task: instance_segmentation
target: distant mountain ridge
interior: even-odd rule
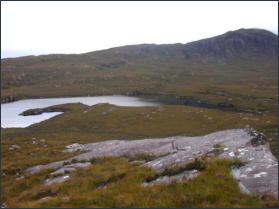
[[[269,58],[278,56],[278,36],[268,31],[260,29],[240,29],[236,31],[230,31],[224,34],[210,38],[200,40],[183,44],[167,44],[163,45],[147,44],[138,45],[141,53],[153,53],[162,56],[171,56],[171,55],[179,57],[188,61],[193,61],[203,63],[214,63],[225,64],[228,59],[236,58],[241,59],[252,59],[259,56],[269,56]]]
[[[55,54],[35,56],[38,58],[42,57],[46,59],[58,58],[61,56],[76,56],[81,58],[88,55],[101,53],[105,51],[116,51],[115,56],[119,50],[124,52],[125,56],[129,56],[124,51],[130,52],[130,50],[134,50],[137,55],[144,55],[153,53],[162,56],[176,56],[180,53],[180,59],[193,60],[204,63],[210,62],[211,63],[224,63],[225,59],[233,58],[235,57],[245,59],[251,58],[252,56],[269,55],[278,55],[278,36],[266,30],[260,29],[238,29],[240,30],[225,32],[227,33],[221,35],[196,41],[191,42],[184,44],[162,44],[164,45],[149,44],[131,45],[90,52],[81,54],[73,54],[69,55]],[[22,59],[34,58],[34,56],[19,57]],[[8,59],[19,59],[17,58],[5,58]]]
[[[17,95],[36,96],[66,96],[112,94],[124,93],[129,91],[154,92],[166,92],[187,95],[192,93],[191,86],[196,86],[194,92],[210,92],[213,87],[219,91],[227,91],[238,82],[241,76],[246,79],[250,77],[254,79],[249,88],[258,85],[255,78],[267,76],[272,80],[272,90],[278,85],[278,81],[274,80],[278,75],[278,36],[268,31],[260,29],[241,29],[234,31],[230,31],[221,35],[184,44],[165,44],[161,45],[151,44],[130,45],[80,54],[55,54],[1,59],[1,93],[5,96]],[[222,84],[228,78],[232,84],[225,89],[217,83],[205,85],[208,80],[212,82],[219,79]],[[249,81],[243,80],[237,87],[248,85]],[[33,93],[27,92],[30,87]],[[263,86],[264,90],[268,87]]]

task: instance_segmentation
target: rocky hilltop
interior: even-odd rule
[[[278,53],[278,36],[270,32],[264,30],[256,29],[241,29],[236,31],[230,31],[222,35],[189,43],[185,45],[183,51],[187,59],[193,59],[204,63],[211,62],[222,64],[224,64],[231,59],[242,59],[248,61],[256,61],[257,57],[264,56],[270,56],[271,58]]]

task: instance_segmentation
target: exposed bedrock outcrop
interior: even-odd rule
[[[149,153],[155,155],[163,155],[163,157],[159,157],[154,160],[144,163],[156,170],[162,169],[169,165],[178,164],[184,164],[191,161],[197,157],[204,155],[211,157],[215,156],[233,159],[238,158],[247,164],[239,168],[237,177],[247,190],[256,194],[261,194],[266,193],[273,194],[276,198],[278,194],[278,161],[271,153],[269,147],[263,134],[259,133],[252,129],[233,129],[212,133],[204,136],[190,137],[179,136],[159,139],[147,139],[130,141],[120,140],[112,140],[103,142],[93,143],[83,145],[77,143],[67,146],[64,152],[89,151],[86,153],[80,154],[70,159],[51,163],[47,165],[40,165],[27,169],[28,172],[35,173],[44,168],[62,169],[74,159],[77,161],[84,160],[89,160],[94,157],[110,155],[111,156],[119,156],[127,154],[133,155],[141,153]]]

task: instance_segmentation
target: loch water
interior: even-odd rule
[[[24,128],[29,126],[35,123],[38,123],[42,121],[50,118],[62,113],[63,112],[58,112],[44,113],[40,115],[21,116],[19,114],[29,109],[43,108],[55,105],[70,103],[77,103],[79,102],[89,106],[100,103],[108,103],[120,106],[155,106],[161,104],[160,102],[155,99],[147,98],[135,97],[117,95],[105,96],[83,97],[61,98],[34,99],[30,99],[20,100],[13,102],[9,103],[1,104],[1,128]]]
[[[149,94],[151,95],[129,96],[119,95],[103,96],[81,97],[54,98],[34,99],[30,99],[20,100],[13,102],[9,103],[1,104],[1,128],[24,128],[36,123],[43,121],[62,113],[63,112],[56,112],[44,113],[40,115],[21,116],[19,114],[29,109],[44,108],[55,105],[70,103],[81,103],[89,106],[94,105],[100,103],[108,103],[120,106],[156,106],[161,104],[168,105],[181,105],[218,109],[225,111],[237,111],[237,109],[232,107],[219,107],[215,105],[208,104],[200,102],[197,98],[188,98],[178,99],[173,95],[159,95]]]

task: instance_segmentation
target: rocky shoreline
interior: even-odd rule
[[[13,102],[18,100],[19,99],[13,96],[9,96],[7,97],[1,98],[1,104],[3,104]]]
[[[202,107],[212,109],[219,109],[219,110],[235,112],[250,113],[259,115],[263,115],[263,112],[258,110],[249,109],[245,109],[239,108],[232,104],[226,103],[220,103],[208,102],[206,101],[204,102],[199,99],[195,97],[174,95],[176,99],[186,100],[185,104],[183,105],[189,106]],[[21,115],[25,116],[32,115],[38,115],[47,112],[62,112],[60,111],[51,111],[43,110],[37,109],[39,110],[31,110],[33,111],[28,110],[20,114]],[[12,96],[7,96],[9,97],[1,98],[1,104],[3,104],[13,102],[19,100],[19,98]],[[138,90],[131,92],[123,93],[123,95],[132,96],[138,96],[142,94],[144,95],[144,93]],[[160,95],[165,95],[164,93],[160,92],[156,94]],[[93,95],[96,96],[106,96],[104,95]]]
[[[263,115],[263,112],[258,110],[248,109],[243,109],[236,106],[232,104],[228,103],[220,103],[208,102],[206,101],[204,102],[199,99],[195,97],[185,96],[176,96],[177,99],[187,100],[185,105],[192,106],[208,108],[213,109],[217,109],[225,111],[239,112],[242,113],[250,113],[258,115]]]

